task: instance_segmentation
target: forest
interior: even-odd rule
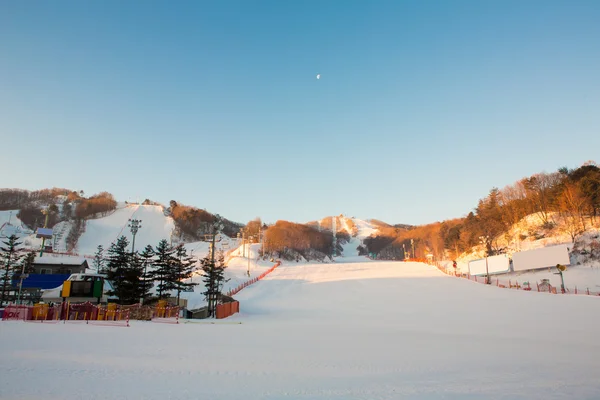
[[[499,254],[505,250],[504,246],[512,241],[526,239],[528,235],[523,233],[517,238],[506,237],[510,228],[526,216],[533,214],[541,221],[540,228],[549,234],[558,229],[561,233],[568,234],[572,241],[592,226],[597,226],[600,222],[600,168],[593,162],[588,162],[576,169],[560,168],[557,172],[535,174],[521,179],[501,189],[492,188],[486,196],[478,201],[477,206],[464,217],[415,227],[404,231],[394,227],[380,227],[380,234],[367,240],[365,244],[369,251],[384,259],[425,258],[426,254],[431,254],[438,259],[443,258],[447,250],[454,258],[478,245],[483,245],[487,255]],[[532,231],[531,235],[540,235]]]

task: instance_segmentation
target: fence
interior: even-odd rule
[[[232,301],[234,302],[229,302],[217,305],[216,310],[216,319],[221,319],[226,318],[234,314],[239,312],[239,302],[237,301]]]
[[[272,267],[268,270],[264,272],[259,276],[250,280],[247,281],[241,284],[237,287],[231,290],[226,293],[227,296],[232,296],[238,293],[243,289],[261,280],[268,275],[276,268],[280,265],[281,265],[281,261],[277,261],[277,263]]]
[[[562,294],[585,295],[600,296],[600,292],[591,291],[587,287],[583,290],[575,286],[575,289],[567,288],[563,291],[560,287],[553,286],[544,282],[540,283],[536,282],[533,286],[530,282],[524,280],[520,282],[517,280],[502,280],[497,277],[490,276],[488,284],[502,288],[530,291],[545,292],[555,294]],[[447,275],[470,280],[476,282],[486,284],[488,279],[484,276],[475,276],[468,274],[462,274],[448,268],[442,267],[439,263],[435,265],[439,270]]]
[[[62,323],[83,323],[95,325],[122,326],[130,327],[129,320],[145,320],[153,322],[179,324],[180,307],[174,306],[162,306],[156,307],[135,305],[123,306],[112,303],[105,306],[97,305],[88,302],[84,303],[72,304],[67,302],[51,307],[47,304],[37,304],[33,306],[11,305],[7,306],[4,312],[2,320],[22,320],[28,322],[39,322],[43,323],[64,321]]]

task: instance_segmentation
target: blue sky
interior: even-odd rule
[[[340,213],[394,223],[422,224],[466,215],[492,187],[502,187],[530,174],[566,167],[574,168],[591,159],[600,160],[600,1],[331,1],[143,1],[0,1],[0,127],[3,171],[0,186],[33,189],[55,186],[83,190],[88,194],[109,190],[120,200],[150,199],[166,203],[172,199],[244,222],[258,216],[269,223],[281,219],[302,222]]]

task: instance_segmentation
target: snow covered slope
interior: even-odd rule
[[[241,302],[241,313],[223,321],[170,325],[134,321],[129,329],[74,324],[37,324],[1,322],[2,338],[11,346],[5,346],[0,362],[0,375],[6,383],[0,390],[2,399],[42,398],[47,399],[178,399],[215,398],[227,400],[290,399],[419,399],[600,399],[600,346],[597,339],[600,321],[592,316],[600,314],[600,299],[586,296],[562,296],[501,289],[446,276],[424,263],[368,262],[309,265],[283,264],[264,280],[243,290],[236,296]]]
[[[95,253],[98,245],[102,245],[106,250],[120,235],[125,235],[130,242],[131,246],[132,235],[128,227],[129,219],[133,219],[142,220],[141,227],[136,235],[135,248],[140,251],[148,244],[156,246],[161,239],[170,240],[171,234],[174,228],[174,222],[171,217],[166,217],[162,206],[148,205],[128,205],[119,207],[114,213],[106,217],[86,221],[86,226],[85,231],[80,238],[77,244],[77,253],[82,254],[91,255]]]
[[[41,239],[35,238],[35,234],[23,224],[17,216],[19,210],[8,210],[6,211],[0,211],[0,239],[8,237],[14,234],[19,238],[23,245],[28,247],[32,246],[41,247]]]
[[[342,246],[343,248],[341,258],[347,262],[353,259],[361,261],[367,260],[367,258],[363,256],[359,256],[357,248],[362,244],[364,239],[377,232],[377,228],[367,221],[354,218],[349,219],[343,216],[341,219],[342,224],[342,228],[352,235],[352,228],[349,221],[353,222],[357,229],[357,236],[351,236],[350,241]]]

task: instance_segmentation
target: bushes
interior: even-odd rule
[[[280,256],[290,250],[296,251],[306,258],[310,258],[310,248],[328,255],[333,253],[333,238],[331,232],[320,232],[310,226],[283,221],[277,221],[275,225],[271,226],[266,230],[264,240],[264,249],[267,254],[278,253]]]
[[[44,226],[46,216],[42,212],[41,208],[34,206],[28,206],[18,211],[17,217],[30,229],[34,230],[38,228]],[[52,227],[57,223],[59,219],[59,215],[50,208],[50,213],[48,217],[48,227]]]
[[[81,199],[75,210],[75,217],[79,219],[84,219],[99,214],[104,216],[116,209],[117,203],[114,198],[113,195],[107,192],[102,192],[87,199]]]
[[[205,210],[180,204],[171,199],[170,206],[167,210],[167,214],[172,217],[177,229],[184,240],[197,240],[201,239],[203,235],[211,233],[211,225],[216,221],[217,217]],[[222,233],[231,237],[234,237],[243,225],[235,223],[224,218],[220,218],[223,225]]]
[[[17,189],[0,189],[0,210],[10,210],[19,209],[26,204],[29,200],[29,191],[25,190]]]

